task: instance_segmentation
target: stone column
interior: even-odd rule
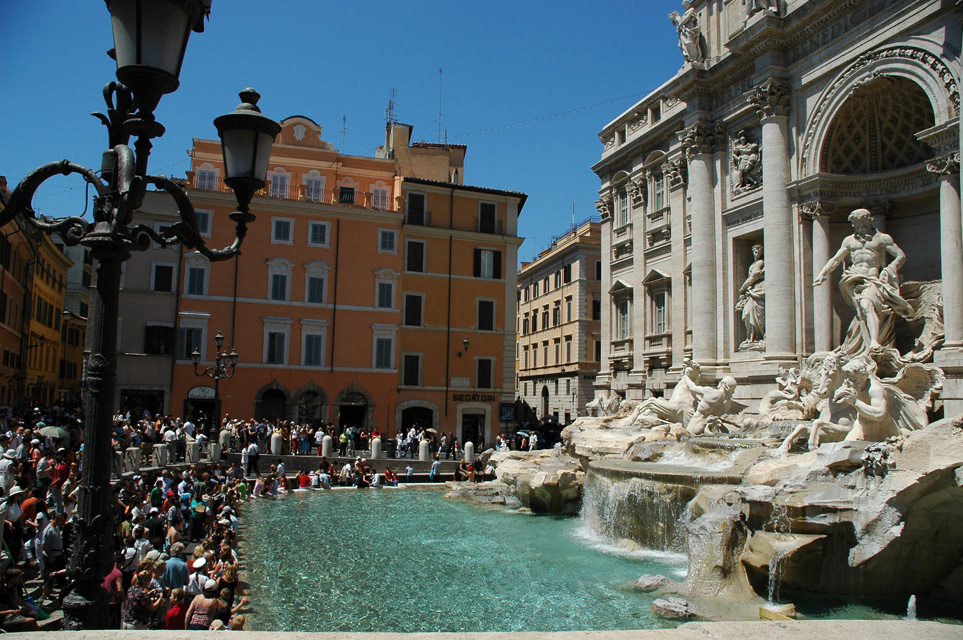
[[[812,219],[812,274],[807,274],[803,286],[810,285],[813,277],[826,264],[833,254],[829,226],[829,213],[836,208],[835,203],[817,200],[802,205],[803,212]],[[832,287],[829,279],[821,285],[813,288],[814,338],[815,352],[825,352],[833,349],[832,338]]]
[[[926,165],[929,171],[940,175],[940,234],[943,316],[945,335],[944,348],[963,348],[963,229],[961,229],[960,169],[960,152],[955,152],[931,161]]]
[[[764,243],[767,257],[765,281],[766,293],[766,353],[768,357],[795,359],[796,345],[795,317],[796,311],[794,268],[793,222],[790,198],[787,186],[789,181],[789,85],[783,81],[770,78],[746,94],[748,102],[757,109],[762,123],[762,168],[764,224]]]
[[[688,194],[690,199],[692,231],[691,235],[692,301],[693,359],[703,365],[717,362],[717,321],[716,276],[719,270],[716,258],[715,217],[712,171],[712,157],[716,144],[716,137],[713,129],[703,123],[696,123],[682,130],[679,134],[688,164]]]

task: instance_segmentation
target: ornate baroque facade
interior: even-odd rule
[[[602,309],[602,363],[596,386],[632,398],[660,395],[689,356],[701,364],[704,379],[732,375],[740,382],[738,397],[757,400],[769,388],[779,367],[797,366],[806,355],[839,346],[855,312],[844,303],[836,280],[814,288],[813,278],[851,230],[846,216],[856,208],[869,208],[877,228],[890,234],[907,255],[902,281],[942,281],[946,338],[934,358],[947,374],[944,396],[948,413],[963,411],[960,350],[963,343],[963,249],[959,187],[959,139],[961,15],[951,3],[928,0],[792,0],[767,3],[705,0],[694,2],[683,18],[698,29],[679,29],[681,50],[705,52],[703,58],[680,57],[680,72],[601,130],[602,157],[592,168],[602,181],[598,208],[602,216],[603,291],[609,293]]]

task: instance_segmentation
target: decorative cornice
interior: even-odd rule
[[[771,77],[745,94],[748,103],[757,110],[760,120],[778,116],[787,116],[790,109],[790,91],[788,82]]]
[[[926,168],[929,172],[940,175],[959,175],[960,171],[960,152],[955,152],[939,157],[927,162]]]

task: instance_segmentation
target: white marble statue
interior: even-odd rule
[[[585,406],[588,416],[597,417],[603,417],[613,415],[618,411],[621,403],[621,398],[617,393],[610,391],[597,391],[594,400],[588,402]]]
[[[879,442],[924,427],[929,423],[926,413],[913,397],[902,391],[897,385],[881,381],[875,373],[875,364],[867,355],[850,361],[841,368],[843,380],[824,407],[818,419],[813,422],[811,427],[799,425],[779,448],[783,451],[789,451],[795,439],[809,431],[808,445],[810,450],[817,448],[821,442],[850,441],[866,441]]]
[[[757,244],[752,247],[753,261],[749,268],[747,277],[739,290],[739,299],[736,304],[736,309],[740,314],[745,327],[745,339],[739,346],[738,350],[750,350],[764,348],[765,332],[765,266],[762,244]]]
[[[701,367],[696,363],[687,359],[684,363],[683,375],[668,398],[649,398],[638,404],[631,415],[629,423],[633,425],[640,424],[644,426],[650,426],[663,423],[676,423],[687,426],[694,413],[697,400],[684,380],[698,385],[701,374]]]
[[[778,4],[777,0],[742,0],[742,1],[746,8],[746,18],[747,20],[760,11],[768,12],[774,15],[778,15]]]
[[[762,183],[761,168],[761,156],[758,143],[748,139],[746,133],[743,129],[738,135],[738,139],[733,140],[731,151],[732,172],[731,177],[733,192],[738,194],[758,186]]]
[[[895,336],[894,325],[896,315],[907,317],[913,314],[913,309],[899,294],[899,271],[907,259],[890,235],[877,231],[872,224],[872,213],[866,209],[857,209],[848,217],[855,231],[844,239],[839,250],[824,266],[814,280],[814,286],[821,286],[830,274],[847,260],[851,263],[844,268],[839,284],[842,297],[857,313],[840,350],[852,356],[893,346]],[[887,254],[893,258],[887,265]]]
[[[800,377],[799,370],[795,368],[786,369],[780,366],[776,381],[778,388],[767,393],[760,402],[758,412],[761,420],[777,420],[802,419],[806,417],[806,408],[801,400]]]
[[[695,412],[686,428],[691,435],[711,434],[721,429],[730,430],[723,423],[722,416],[743,410],[745,406],[735,401],[732,397],[737,385],[736,380],[729,376],[725,376],[716,387],[698,386],[687,377],[683,377],[683,381],[698,400]]]
[[[676,27],[679,37],[679,46],[685,61],[703,63],[706,57],[703,49],[701,36],[702,32],[698,14],[689,0],[683,0],[682,4],[684,13],[680,15],[676,10],[669,14],[669,18]]]

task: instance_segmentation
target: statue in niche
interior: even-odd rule
[[[878,442],[925,427],[928,423],[926,412],[912,396],[906,393],[896,384],[882,381],[876,374],[876,365],[870,357],[864,356],[852,360],[841,367],[842,380],[824,406],[819,417],[810,425],[800,425],[788,436],[778,450],[788,452],[795,440],[802,435],[809,432],[808,445],[810,450],[817,448],[821,442],[854,441],[865,441]]]
[[[731,153],[732,171],[732,186],[734,194],[739,194],[759,186],[762,182],[761,169],[761,156],[758,143],[748,139],[746,132],[743,130],[738,133],[738,139],[733,140]]]
[[[697,400],[684,380],[698,385],[701,375],[701,366],[687,358],[684,363],[683,378],[676,384],[669,398],[649,398],[638,404],[630,416],[629,423],[633,425],[639,424],[649,427],[659,424],[670,423],[678,423],[684,427],[688,425],[696,408]]]
[[[689,0],[683,0],[682,5],[684,13],[680,15],[676,10],[669,14],[669,18],[676,27],[679,37],[679,45],[685,61],[701,63],[706,59],[702,43],[701,26],[698,15]]]
[[[696,409],[686,428],[690,435],[714,434],[721,431],[730,432],[729,428],[725,426],[723,416],[727,414],[739,413],[747,407],[733,400],[733,394],[737,386],[736,379],[726,375],[719,383],[717,387],[698,386],[687,377],[683,377],[683,381],[698,402]],[[729,422],[734,427],[741,429],[741,425]]]
[[[853,357],[871,351],[879,352],[893,347],[895,336],[895,316],[910,317],[914,312],[912,306],[901,297],[899,289],[899,271],[907,259],[890,235],[878,231],[872,224],[872,213],[866,209],[856,209],[848,216],[855,232],[844,239],[839,250],[826,264],[813,281],[813,286],[820,286],[833,271],[848,259],[851,263],[843,270],[839,287],[844,299],[857,313],[839,350]],[[887,264],[887,254],[894,259]]]
[[[739,345],[738,350],[743,351],[765,349],[765,275],[764,250],[762,244],[757,244],[752,247],[753,261],[749,268],[747,277],[739,290],[739,298],[735,307],[736,311],[740,313],[745,327],[745,340]]]
[[[747,20],[757,13],[761,11],[770,13],[774,15],[778,15],[778,0],[741,0],[746,7],[746,20]]]

